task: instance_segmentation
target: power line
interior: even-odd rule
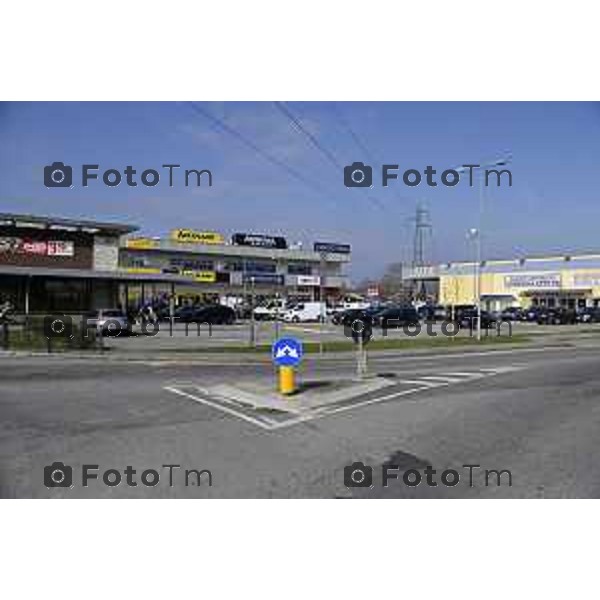
[[[274,165],[282,169],[292,177],[320,194],[329,196],[321,187],[305,177],[299,172],[285,163],[262,149],[238,131],[215,116],[205,109],[190,103],[191,108],[211,122],[216,127],[238,140],[239,142],[248,147],[264,159]]]
[[[342,168],[340,164],[329,150],[319,143],[316,137],[307,130],[301,122],[299,118],[292,114],[291,110],[287,107],[284,102],[274,102],[274,104],[282,114],[292,121],[297,128],[310,142],[318,150],[338,169]]]
[[[377,162],[373,154],[369,150],[362,140],[356,133],[348,121],[343,114],[337,103],[333,103],[332,105],[334,113],[337,115],[338,119],[346,131],[353,140],[357,146],[364,154],[371,163]]]
[[[334,166],[341,174],[342,166],[333,153],[323,146],[314,135],[309,132],[298,117],[292,113],[291,109],[282,102],[274,102],[275,105],[280,111],[285,116],[296,126],[297,130],[305,136],[315,148],[321,152]],[[377,198],[369,194],[368,193],[367,198],[377,205],[381,209],[385,211],[386,207]]]

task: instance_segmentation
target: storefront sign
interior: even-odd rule
[[[74,256],[74,244],[72,241],[52,240],[48,241],[40,240],[31,240],[14,237],[0,237],[0,254],[13,254],[47,256]]]
[[[157,268],[147,267],[129,267],[125,269],[127,273],[138,274],[157,274],[161,273],[161,269]]]
[[[287,242],[285,238],[278,236],[271,236],[260,234],[255,234],[237,233],[232,236],[232,244],[237,245],[259,247],[282,249],[287,249]]]
[[[320,286],[320,276],[315,276],[297,275],[297,285],[302,286]]]
[[[505,277],[505,286],[509,288],[538,289],[556,289],[560,288],[561,282],[561,278],[560,273],[551,273],[547,274],[540,274],[534,275],[528,274],[510,275]]]
[[[262,284],[283,285],[284,281],[284,276],[276,274],[249,274],[247,273],[243,275],[243,281],[252,285],[257,284]]]
[[[579,288],[587,288],[600,287],[600,274],[582,274],[578,275],[574,275],[573,280],[573,286]]]
[[[224,237],[218,232],[204,232],[187,229],[175,229],[170,232],[171,240],[180,243],[214,244],[224,244]]]
[[[131,238],[126,240],[126,247],[133,249],[153,249],[158,247],[159,245],[158,241],[150,238]]]
[[[315,252],[324,253],[350,254],[351,250],[351,246],[348,244],[333,243],[315,242],[313,247]]]
[[[48,241],[47,246],[47,252],[48,256],[74,256],[74,243],[71,241]]]
[[[205,271],[201,272],[196,272],[193,274],[193,278],[196,282],[207,283],[212,283],[216,282],[217,277],[216,276],[216,272],[212,271]]]

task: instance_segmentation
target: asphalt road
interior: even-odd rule
[[[254,497],[394,498],[403,497],[452,498],[557,497],[600,498],[600,468],[596,462],[600,447],[600,348],[593,345],[585,348],[533,348],[527,350],[370,358],[370,370],[395,381],[385,392],[373,392],[330,414],[276,428],[264,428],[227,410],[227,404],[214,405],[170,392],[167,388],[180,385],[266,380],[273,377],[272,367],[243,362],[232,364],[232,358],[159,362],[55,357],[0,358],[0,497],[201,497],[249,498]],[[343,379],[353,377],[354,362],[351,356],[325,362],[307,361],[300,374],[304,382],[317,378]],[[44,467],[60,460],[73,468],[73,488],[45,488]],[[372,487],[347,488],[344,484],[344,467],[358,461],[372,467]],[[83,464],[98,465],[98,479],[90,479],[88,487],[81,486]],[[102,475],[108,469],[119,469],[122,482],[116,486],[104,485]],[[412,487],[402,482],[403,474],[413,468],[422,473],[422,483]],[[143,485],[140,474],[149,468],[157,471],[161,480],[156,486]],[[457,486],[444,485],[440,480],[444,470],[455,470],[460,477]],[[399,478],[381,486],[383,465]],[[184,470],[210,470],[211,486],[206,472],[199,477],[190,472],[186,487]],[[439,485],[427,484],[425,469],[430,466],[437,472],[429,477]],[[508,486],[508,473],[501,474],[499,486],[494,471],[510,470],[512,485]],[[138,486],[127,485],[126,466],[137,470],[129,476]],[[471,486],[467,464],[476,465]],[[455,477],[451,471],[444,476],[450,484]],[[155,475],[148,473],[145,480],[152,484]],[[168,463],[182,468],[163,468]]]

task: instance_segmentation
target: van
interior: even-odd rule
[[[322,315],[326,315],[326,307],[324,302],[302,302],[289,309],[284,311],[282,317],[283,321],[295,323],[302,322],[319,321]]]

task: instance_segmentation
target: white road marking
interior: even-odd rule
[[[215,409],[239,418],[264,429],[271,429],[275,421],[264,417],[261,419],[256,419],[239,411],[220,405],[209,400],[183,391],[173,387],[168,386],[163,388],[163,389],[211,407]]]
[[[461,383],[467,383],[475,379],[493,376],[509,372],[520,370],[521,366],[508,366],[495,369],[479,369],[478,372],[460,373],[469,379],[434,376],[426,376],[409,380],[399,380],[398,384],[405,384],[414,385],[414,387],[385,395],[354,403],[350,398],[347,405],[336,407],[322,407],[300,416],[281,421],[277,421],[266,417],[254,418],[241,412],[199,396],[182,391],[176,387],[166,386],[163,389],[188,398],[249,422],[266,430],[277,430],[312,421],[333,415],[384,402],[423,391],[445,387]],[[193,386],[200,390],[208,393],[198,386]],[[459,373],[450,373],[447,375],[456,375]]]
[[[321,334],[319,329],[314,329],[306,327],[294,326],[287,326],[287,325],[283,327],[287,330],[299,331],[313,334],[317,336]],[[322,333],[329,334],[334,334],[338,332],[335,330],[330,330],[324,329]]]
[[[437,387],[438,383],[436,383],[429,381],[425,381],[416,377],[415,379],[404,379],[398,380],[398,384],[416,385],[420,385],[424,388],[428,388]]]

